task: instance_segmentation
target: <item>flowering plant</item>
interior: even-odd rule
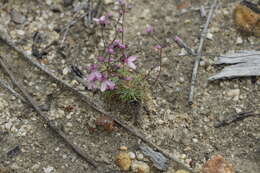
[[[85,79],[88,85],[88,89],[93,90],[98,90],[107,95],[111,97],[117,96],[121,101],[129,102],[134,101],[142,101],[145,89],[145,84],[144,80],[146,76],[142,75],[138,70],[137,61],[140,58],[136,55],[131,53],[130,49],[125,41],[125,31],[124,24],[127,11],[128,13],[129,5],[122,0],[115,0],[119,7],[117,13],[116,19],[112,14],[108,14],[99,18],[94,19],[101,31],[101,37],[104,48],[100,54],[100,56],[97,56],[96,63],[91,65],[89,69],[90,73],[88,75]],[[111,41],[105,37],[105,32],[109,27],[114,29],[115,32],[114,37]],[[151,35],[154,29],[149,25],[146,29],[146,34]],[[161,49],[161,45],[158,45],[154,48]]]

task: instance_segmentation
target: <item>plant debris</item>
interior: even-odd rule
[[[213,76],[211,76],[208,80],[212,81],[215,80],[226,78],[246,77],[251,76],[260,76],[260,51],[248,50],[243,50],[236,53],[228,53],[217,58],[215,64],[218,65],[223,64],[227,64],[230,66],[225,67],[222,71]]]

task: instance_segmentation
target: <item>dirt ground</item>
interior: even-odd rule
[[[154,27],[156,36],[164,43],[168,45],[165,49],[163,55],[162,73],[159,86],[153,89],[153,100],[154,110],[151,115],[142,114],[138,128],[142,130],[150,140],[182,160],[189,163],[195,169],[199,168],[203,163],[214,155],[220,154],[233,165],[238,173],[260,173],[260,153],[256,152],[260,145],[260,116],[253,116],[220,128],[215,128],[214,124],[228,116],[236,113],[259,109],[260,105],[260,77],[254,81],[250,78],[242,78],[210,82],[206,79],[222,69],[213,65],[215,56],[234,50],[254,50],[259,49],[260,39],[252,36],[247,38],[241,37],[234,27],[232,20],[232,11],[238,1],[221,0],[215,12],[209,28],[212,38],[205,41],[203,53],[210,56],[203,56],[198,73],[197,83],[193,106],[187,104],[193,65],[195,57],[191,56],[179,56],[182,50],[171,40],[177,33],[192,49],[196,50],[198,46],[199,36],[206,18],[201,17],[197,8],[204,4],[207,13],[212,2],[208,0],[189,1],[192,8],[181,10],[176,8],[177,3],[173,0],[142,0],[136,1],[132,0],[133,6],[126,17],[126,40],[131,48],[131,53],[139,56],[138,65],[147,71],[155,64],[159,62],[153,47],[155,43],[143,35],[145,27],[149,24]],[[4,89],[0,88],[0,157],[0,166],[10,168],[13,172],[22,173],[39,172],[68,173],[73,172],[77,173],[96,172],[93,168],[77,156],[62,140],[52,133],[34,111]],[[139,139],[120,127],[116,131],[110,132],[99,129],[93,131],[96,119],[100,114],[81,101],[74,95],[66,91],[37,69],[21,59],[17,53],[3,43],[0,43],[0,55],[6,58],[15,70],[15,74],[23,83],[39,104],[46,104],[47,95],[62,92],[55,96],[47,113],[50,119],[58,123],[67,135],[71,137],[73,141],[97,161],[103,161],[115,170],[120,170],[115,164],[115,156],[120,146],[127,146],[131,151],[136,152],[135,145],[142,143]],[[62,0],[26,0],[22,1],[6,0],[0,3],[0,25],[5,28],[18,47],[31,54],[32,36],[35,31],[39,31],[43,36],[43,45],[47,45],[60,36],[57,30],[62,29],[73,17],[75,5],[80,1],[74,0],[74,6],[64,7]],[[81,20],[70,29],[64,42],[65,49],[58,53],[55,45],[50,49],[47,56],[48,61],[44,66],[60,78],[66,81],[72,86],[80,90],[85,89],[73,79],[68,70],[71,64],[77,65],[85,74],[89,65],[98,55],[96,45],[100,45],[100,35],[96,36],[96,31],[85,26]],[[13,8],[26,17],[24,24],[16,24],[10,15]],[[4,158],[5,152],[19,145],[19,151]],[[113,4],[106,0],[103,10],[106,12],[113,8]],[[121,114],[117,116],[128,123],[132,123],[129,117]],[[98,96],[86,91],[82,92],[100,102]],[[10,82],[1,69],[0,78]],[[152,173],[161,172],[153,168]],[[72,106],[73,110],[68,110],[67,106]],[[170,169],[178,169],[171,164]],[[157,76],[156,68],[152,75]],[[244,40],[238,44],[238,38]],[[148,161],[149,166],[153,164]]]

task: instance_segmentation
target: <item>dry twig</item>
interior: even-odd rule
[[[24,98],[23,96],[22,96],[18,93],[12,88],[10,88],[12,87],[8,85],[7,82],[4,81],[0,79],[0,85],[1,87],[6,89],[11,93],[13,93],[11,94],[18,98],[25,103],[27,102]]]
[[[256,113],[256,112],[251,111],[249,112],[244,112],[233,115],[226,118],[224,120],[219,122],[214,125],[215,128],[217,128],[225,126],[235,122],[243,120],[248,117],[253,116],[259,116],[260,114],[260,113]]]
[[[25,89],[21,83],[16,79],[11,71],[7,65],[4,61],[2,57],[0,57],[0,64],[6,73],[10,78],[16,87],[21,91],[28,102],[27,102],[38,114],[56,134],[64,140],[78,155],[94,167],[97,168],[97,163],[82,151],[73,143],[71,139],[70,139],[50,120],[49,119],[41,110],[37,105],[37,104],[35,101],[29,94]]]
[[[13,41],[8,38],[7,34],[0,30],[0,40],[2,40],[3,41],[17,52],[22,55],[23,58],[34,66],[36,67],[53,79],[54,81],[70,91],[79,97],[82,101],[86,103],[94,109],[104,115],[106,115],[115,121],[115,122],[140,139],[144,142],[148,144],[152,147],[164,154],[167,157],[172,160],[176,162],[184,168],[190,171],[191,172],[195,172],[192,169],[182,162],[177,158],[171,155],[149,140],[140,132],[136,129],[135,128],[128,125],[122,121],[118,118],[117,118],[111,113],[104,110],[87,96],[83,94],[75,89],[69,86],[65,81],[61,80],[50,72],[45,68],[37,62],[29,55],[27,54],[15,45]]]
[[[202,57],[202,50],[204,42],[208,29],[209,24],[212,18],[214,12],[216,8],[218,0],[215,0],[212,5],[210,11],[205,25],[203,30],[201,34],[199,47],[197,51],[197,55],[194,66],[192,76],[190,92],[189,94],[188,103],[191,104],[193,103],[193,98],[194,92],[196,81],[198,69],[201,57]]]

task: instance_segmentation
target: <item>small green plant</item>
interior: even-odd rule
[[[143,98],[145,94],[143,93],[147,90],[144,89],[147,87],[144,81],[143,82],[143,77],[140,76],[142,75],[136,75],[132,80],[120,81],[117,82],[117,89],[108,91],[104,93],[105,97],[111,100],[115,99],[115,100],[126,103],[133,102],[133,101],[142,102]]]
[[[135,62],[139,57],[135,55],[131,55],[133,51],[131,49],[128,45],[125,40],[125,27],[126,13],[128,12],[129,8],[128,4],[122,0],[116,0],[118,6],[119,4],[118,12],[116,18],[110,13],[105,16],[101,16],[100,18],[94,19],[100,28],[101,32],[101,38],[103,43],[104,49],[100,53],[101,55],[97,57],[97,63],[91,65],[90,70],[90,74],[86,77],[86,81],[88,85],[88,89],[100,90],[102,94],[107,100],[112,101],[128,103],[134,102],[139,104],[143,102],[147,91],[147,84],[146,79],[147,75],[143,75],[140,71]],[[160,69],[159,74],[155,81],[157,81],[160,74],[161,69],[162,49],[158,41],[153,34],[153,28],[150,26],[148,26],[145,31],[147,35],[151,36],[152,39],[156,41],[157,45],[155,47],[159,54],[160,62]],[[105,33],[109,28],[115,31],[114,39],[110,40],[105,37]]]

